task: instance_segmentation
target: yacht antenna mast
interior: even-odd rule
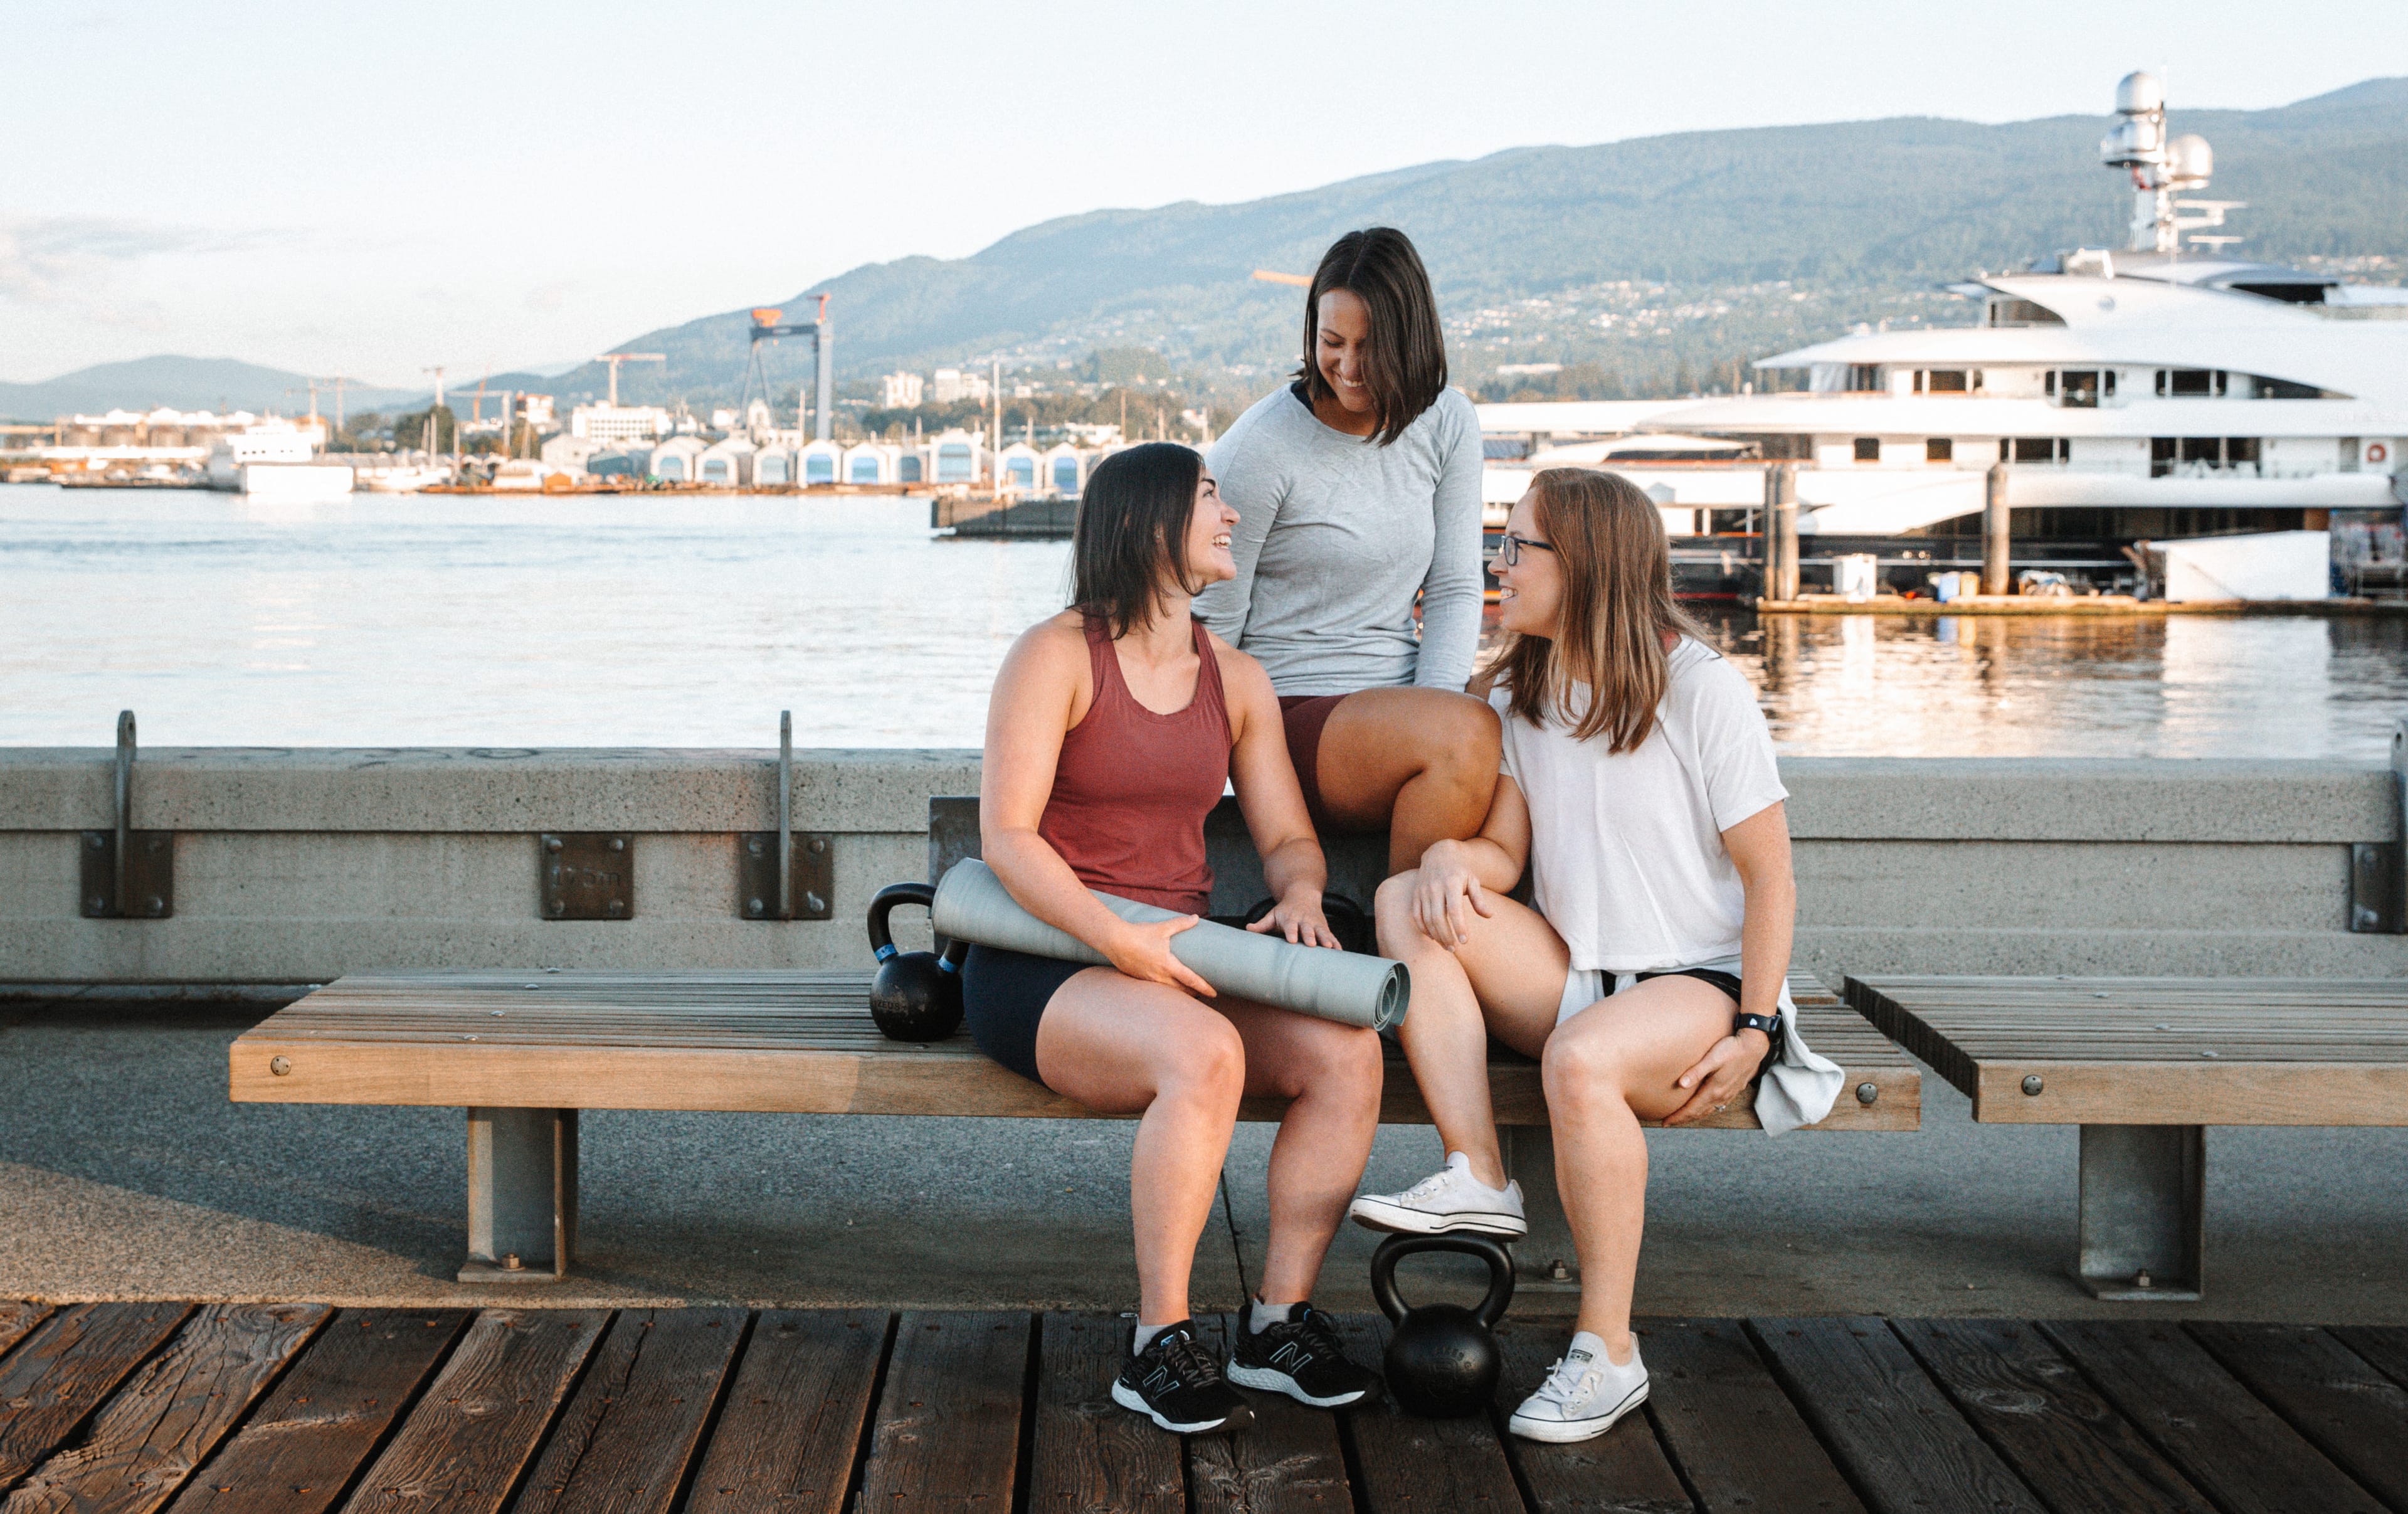
[[[2117,86],[2114,109],[2119,119],[2100,143],[2100,153],[2104,165],[2128,169],[2135,195],[2128,251],[2178,253],[2183,232],[2223,225],[2225,211],[2243,208],[2242,202],[2176,200],[2177,193],[2205,188],[2213,172],[2213,153],[2205,139],[2194,134],[2167,138],[2163,82],[2151,73],[2137,71],[2126,76]],[[2191,218],[2178,214],[2185,209],[2203,213]],[[2235,238],[2207,238],[2219,247]]]

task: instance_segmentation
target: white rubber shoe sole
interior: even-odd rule
[[[1170,1420],[1154,1409],[1140,1393],[1115,1379],[1111,1389],[1111,1396],[1116,1404],[1126,1409],[1145,1415],[1163,1430],[1181,1435],[1201,1434],[1245,1427],[1253,1422],[1252,1409],[1242,1406],[1228,1416],[1215,1420],[1182,1423]]]
[[[1649,1387],[1643,1381],[1609,1413],[1570,1420],[1545,1420],[1526,1418],[1517,1411],[1508,1420],[1510,1433],[1521,1437],[1545,1443],[1573,1443],[1594,1438],[1606,1433],[1621,1419],[1645,1402]]]
[[[1367,1195],[1356,1198],[1350,1204],[1349,1216],[1358,1224],[1376,1231],[1412,1234],[1471,1233],[1512,1239],[1524,1237],[1528,1231],[1526,1218],[1504,1211],[1458,1211],[1441,1214],[1395,1204],[1382,1197]]]
[[[1320,1407],[1344,1406],[1360,1401],[1369,1394],[1369,1388],[1329,1397],[1317,1397],[1307,1393],[1291,1376],[1275,1368],[1247,1366],[1232,1363],[1226,1370],[1225,1375],[1228,1381],[1248,1388],[1283,1393],[1305,1405]]]

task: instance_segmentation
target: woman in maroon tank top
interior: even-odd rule
[[[1024,633],[1006,659],[992,694],[980,795],[983,858],[1024,908],[1095,947],[1114,965],[1092,968],[976,946],[965,966],[965,1007],[973,1036],[995,1060],[1095,1110],[1140,1116],[1130,1172],[1140,1296],[1138,1331],[1114,1398],[1179,1431],[1233,1427],[1250,1416],[1189,1324],[1188,1283],[1196,1247],[1210,1216],[1241,1096],[1291,1100],[1269,1161],[1269,1232],[1258,1298],[1242,1319],[1230,1377],[1330,1407],[1361,1398],[1377,1377],[1344,1358],[1333,1329],[1308,1303],[1323,1257],[1358,1184],[1376,1128],[1383,1059],[1373,1032],[1222,995],[1170,954],[1170,938],[1195,924],[1212,889],[1201,828],[1226,784],[1233,785],[1276,904],[1258,926],[1306,945],[1336,947],[1320,903],[1326,868],[1287,753],[1279,703],[1262,668],[1191,618],[1193,595],[1236,571],[1227,542],[1237,518],[1193,450],[1158,442],[1114,454],[1089,480],[1075,532],[1073,606]],[[1157,904],[1186,916],[1149,927],[1125,923],[1092,897],[1090,887]]]

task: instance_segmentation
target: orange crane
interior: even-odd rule
[[[602,355],[596,359],[609,366],[609,403],[615,408],[618,404],[618,384],[620,365],[625,362],[666,362],[666,355],[654,353],[616,353]]]

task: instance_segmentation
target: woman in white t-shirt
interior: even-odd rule
[[[1511,1429],[1534,1439],[1571,1442],[1600,1434],[1646,1397],[1647,1379],[1628,1327],[1648,1176],[1642,1119],[1678,1126],[1710,1118],[1749,1093],[1763,1127],[1776,1132],[1824,1117],[1842,1075],[1799,1040],[1785,987],[1796,903],[1782,787],[1768,730],[1746,679],[1706,644],[1671,596],[1668,542],[1656,507],[1632,483],[1610,472],[1543,469],[1513,510],[1496,563],[1509,644],[1484,681],[1503,725],[1503,771],[1482,835],[1431,844],[1416,871],[1391,877],[1377,895],[1381,950],[1411,966],[1413,1000],[1399,1034],[1449,1156],[1445,1170],[1398,1194],[1358,1197],[1353,1217],[1376,1230],[1523,1235],[1522,1194],[1503,1173],[1485,1068],[1490,1035],[1541,1060],[1555,1146],[1555,1177],[1584,1270],[1575,1337],[1547,1380],[1512,1417]],[[1505,898],[1529,861],[1535,910]]]

